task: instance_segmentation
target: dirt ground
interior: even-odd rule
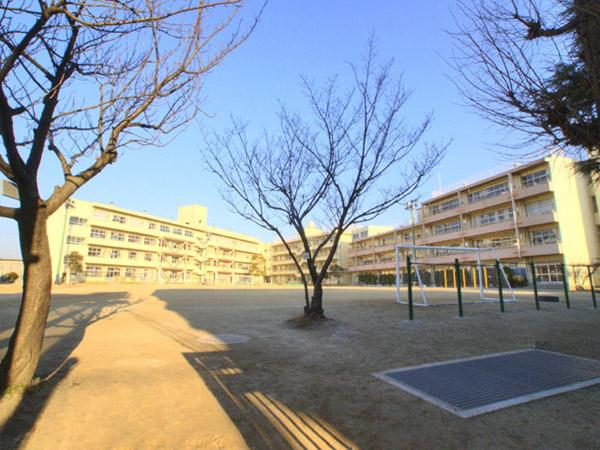
[[[393,288],[327,288],[325,300],[326,314],[334,320],[316,329],[291,329],[285,321],[301,313],[303,293],[301,289],[212,289],[198,286],[90,285],[55,288],[43,358],[39,370],[40,383],[30,390],[1,431],[0,448],[65,449],[195,448],[200,449],[325,449],[336,448],[385,449],[542,448],[547,449],[600,448],[600,385],[467,419],[460,418],[376,378],[371,374],[382,370],[536,346],[600,360],[600,310],[593,309],[589,294],[573,294],[571,310],[562,303],[543,303],[541,311],[536,311],[531,297],[524,295],[519,303],[507,305],[503,315],[496,304],[464,305],[465,318],[458,318],[456,305],[416,308],[414,321],[408,321],[407,306],[395,304]],[[0,354],[4,351],[19,308],[17,288],[2,286],[0,290]],[[214,337],[226,334],[245,342],[227,345]],[[434,294],[438,302],[455,300],[452,291]]]

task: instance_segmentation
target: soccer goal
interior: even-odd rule
[[[401,295],[401,286],[408,286],[408,280],[418,285],[421,300],[413,301],[413,305],[428,306],[432,304],[427,294],[433,294],[436,299],[435,304],[446,304],[454,302],[454,295],[450,288],[456,288],[457,284],[461,284],[461,290],[468,293],[465,303],[499,302],[498,285],[507,290],[505,301],[516,302],[515,294],[495,248],[428,246],[397,244],[395,250],[396,301],[401,304],[407,304],[409,300]],[[482,264],[482,258],[484,252],[488,261],[493,254],[494,263],[490,264]],[[411,266],[411,274],[407,273],[407,256],[410,256]],[[459,262],[459,272],[457,273],[455,263],[456,258]]]

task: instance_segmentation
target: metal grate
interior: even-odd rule
[[[514,405],[600,383],[600,361],[536,349],[529,349],[405,368],[393,369],[374,374],[377,377],[461,417],[466,418]]]

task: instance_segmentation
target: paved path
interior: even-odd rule
[[[54,385],[46,399],[37,391],[17,413],[0,443],[0,447],[14,446],[20,428],[26,427],[27,418],[21,416],[37,412],[37,417],[27,437],[21,441],[22,448],[33,449],[186,448],[219,449],[243,449],[248,448],[243,438],[198,374],[181,354],[191,351],[211,351],[211,346],[197,344],[202,332],[191,328],[184,319],[164,308],[164,304],[151,296],[151,290],[138,289],[136,294],[123,295],[114,305],[91,311],[92,307],[78,311],[71,321],[84,320],[91,323],[83,331],[85,337],[73,350],[63,365],[47,383]],[[58,352],[72,336],[78,326],[61,319],[72,307],[59,305],[53,318],[58,319],[48,331],[47,352]]]

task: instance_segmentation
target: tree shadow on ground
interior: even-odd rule
[[[230,357],[222,353],[212,353],[196,352],[183,354],[185,358],[201,377],[244,437],[250,448],[293,449],[355,449],[359,447],[340,433],[329,423],[315,413],[296,408],[282,401],[276,393],[269,392],[272,390],[250,389],[242,380],[235,380],[236,377],[243,377],[243,372]]]
[[[87,295],[61,294],[53,297],[44,344],[44,349],[36,373],[35,383],[24,394],[15,410],[5,423],[0,425],[0,448],[6,449],[19,448],[25,443],[39,416],[54,391],[73,369],[78,360],[70,355],[83,339],[87,327],[99,321],[107,318],[121,311],[132,304],[128,299],[128,292],[110,292],[108,293],[95,293]],[[2,353],[6,352],[7,338],[2,341]]]
[[[254,299],[262,299],[265,291],[255,289],[240,293],[234,298],[222,290],[161,289],[152,294],[165,303],[167,309],[177,313],[199,332],[216,334],[247,333],[253,336],[248,343],[238,345],[221,343],[212,344],[202,342],[197,335],[156,324],[156,329],[187,347],[190,351],[182,354],[196,371],[243,436],[250,448],[299,449],[349,449],[358,447],[345,434],[352,431],[327,406],[329,400],[323,397],[319,387],[321,374],[312,373],[302,356],[303,350],[292,345],[279,348],[276,355],[270,352],[270,347],[291,334],[291,340],[305,339],[306,348],[316,346],[319,336],[332,336],[334,329],[307,331],[291,330],[284,322],[300,312],[303,292],[277,291],[283,300],[266,305]],[[231,314],[237,308],[237,314]]]

